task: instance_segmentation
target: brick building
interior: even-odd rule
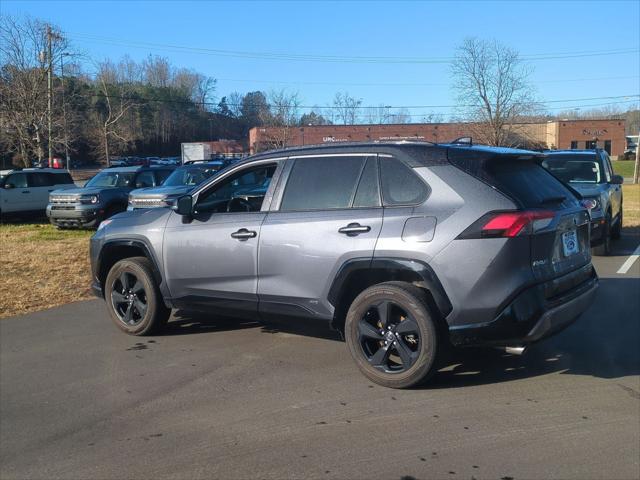
[[[293,127],[254,127],[249,132],[249,145],[251,153],[282,147],[353,141],[416,140],[435,142],[446,142],[462,136],[473,136],[474,124],[466,123],[429,123],[431,124],[355,125],[332,125]],[[593,148],[597,140],[597,146],[606,150],[613,156],[622,155],[625,148],[625,121],[621,119],[595,120],[564,120],[539,123],[524,123],[514,126],[520,145],[530,148],[577,149]]]

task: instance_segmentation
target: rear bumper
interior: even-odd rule
[[[590,264],[560,278],[528,288],[515,297],[492,322],[480,324],[453,326],[449,328],[451,342],[457,346],[525,346],[557,333],[575,321],[592,303],[598,287],[598,277]],[[553,294],[559,290],[560,294]]]

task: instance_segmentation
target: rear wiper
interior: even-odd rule
[[[541,205],[544,204],[561,203],[566,200],[566,196],[556,196],[554,197],[548,197],[541,200],[540,203]]]

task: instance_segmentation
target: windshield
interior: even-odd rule
[[[594,158],[587,158],[575,156],[576,157],[548,158],[542,162],[542,166],[551,172],[555,176],[562,181],[566,183],[600,183],[602,180],[602,174],[599,162]]]
[[[180,168],[174,171],[167,179],[164,183],[164,186],[195,186],[214,175],[218,170],[216,167],[198,168],[189,167],[191,168]]]
[[[91,179],[85,186],[88,187],[129,187],[132,183],[135,173],[133,172],[127,172],[103,171]]]

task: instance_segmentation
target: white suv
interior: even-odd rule
[[[52,190],[77,188],[67,170],[45,168],[41,169],[35,168],[18,170],[6,170],[0,171],[0,218],[4,219],[12,214],[44,214],[49,198],[49,194]]]

